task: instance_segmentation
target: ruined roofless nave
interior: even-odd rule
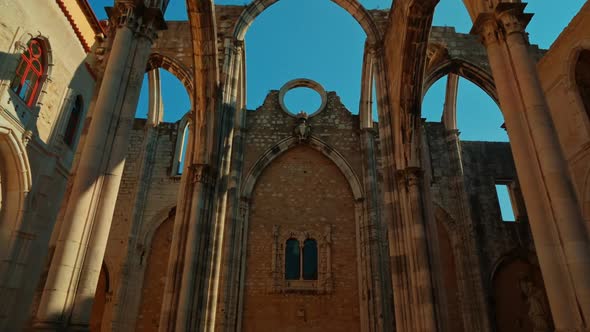
[[[521,1],[462,0],[474,24],[470,34],[431,25],[437,0],[396,0],[388,10],[367,10],[356,0],[331,0],[354,18],[366,34],[359,109],[351,110],[340,100],[342,95],[309,78],[295,78],[281,86],[270,86],[264,101],[253,110],[246,107],[245,35],[254,20],[278,0],[255,0],[242,6],[217,5],[211,0],[186,0],[189,21],[164,21],[169,0],[111,0],[107,20],[99,22],[87,0],[0,0],[0,331],[382,331],[501,332],[590,331],[590,1],[586,3],[547,51],[529,44],[526,29],[532,15]],[[510,142],[462,141],[457,126],[457,94],[459,78],[470,80],[499,105]],[[190,96],[191,108],[178,122],[163,121],[161,68],[176,76]],[[441,121],[425,122],[421,104],[425,92],[441,77],[448,77]],[[304,87],[315,91],[322,101],[317,109],[306,113],[290,109],[284,98],[291,90]],[[143,76],[148,75],[149,109],[146,119],[135,118]],[[501,215],[497,187],[507,189],[515,221],[507,222]]]

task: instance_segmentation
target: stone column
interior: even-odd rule
[[[158,125],[162,120],[164,110],[162,101],[159,69],[154,69],[148,72],[149,98],[148,118],[144,133],[144,140],[142,144],[137,175],[137,187],[133,196],[133,209],[129,215],[132,221],[126,229],[122,230],[122,234],[114,239],[128,239],[126,245],[121,248],[126,248],[126,253],[122,260],[121,272],[118,280],[110,280],[111,284],[117,285],[113,303],[113,314],[110,329],[114,331],[129,331],[134,329],[140,307],[143,285],[147,264],[142,263],[143,255],[138,260],[137,253],[139,247],[143,247],[142,239],[137,237],[144,226],[144,211],[146,207],[147,197],[150,190],[153,170],[156,163],[158,146]],[[177,139],[181,139],[183,132],[179,131]],[[109,241],[113,241],[112,235]]]
[[[222,157],[224,168],[222,178],[226,179],[221,185],[220,196],[217,200],[221,203],[218,209],[227,213],[219,213],[215,221],[228,231],[220,232],[219,236],[223,243],[220,241],[217,246],[219,252],[216,267],[218,277],[214,281],[217,285],[219,294],[213,295],[210,304],[223,303],[224,317],[216,317],[217,308],[210,306],[206,330],[213,330],[220,327],[225,331],[235,331],[240,328],[237,320],[240,295],[240,271],[245,268],[241,259],[244,246],[243,240],[247,229],[242,221],[244,217],[242,213],[246,203],[240,199],[240,189],[244,171],[242,162],[244,155],[246,113],[242,97],[244,93],[243,83],[245,66],[243,62],[244,56],[244,41],[226,39],[225,65],[223,74],[225,81],[223,92],[223,102],[221,106],[224,117],[224,135],[231,144],[231,149],[226,149]],[[223,300],[216,300],[221,296]],[[220,275],[224,276],[222,281]]]
[[[143,76],[155,30],[161,27],[158,16],[142,16],[146,11],[128,3],[119,3],[112,13],[117,24],[109,58],[96,102],[88,135],[73,184],[71,198],[68,202],[62,227],[36,316],[35,328],[53,328],[59,325],[77,326],[83,329],[87,327],[103,258],[126,155],[128,139],[137,104]]]
[[[395,145],[390,124],[393,122],[393,112],[387,98],[388,92],[388,86],[385,74],[384,54],[381,47],[375,49],[374,75],[376,79],[379,113],[379,139],[382,158],[383,194],[381,209],[381,217],[387,229],[391,279],[391,289],[393,289],[393,309],[392,326],[386,326],[385,329],[391,329],[395,328],[399,331],[413,331],[413,308],[411,294],[410,274],[411,270],[407,256],[404,228],[402,221],[401,203],[402,201],[397,188],[394,157]]]
[[[525,3],[505,3],[497,5],[495,13],[481,14],[473,29],[482,36],[488,55],[503,112],[517,170],[529,216],[530,224],[555,324],[557,330],[580,331],[585,321],[590,320],[590,251],[581,212],[568,171],[567,163],[561,150],[538,77],[535,64],[529,53],[524,29],[531,17],[523,13]]]
[[[453,255],[456,261],[456,269],[460,303],[465,331],[489,331],[491,327],[489,320],[487,303],[484,295],[485,283],[480,272],[481,268],[477,254],[478,247],[474,237],[475,229],[471,216],[471,212],[468,195],[465,186],[461,150],[460,133],[457,129],[457,111],[456,106],[458,90],[459,75],[449,73],[448,78],[444,108],[442,120],[446,130],[446,141],[449,154],[449,167],[448,171],[449,191],[454,193],[455,203],[458,208],[454,211],[450,211],[457,222],[461,225],[459,234],[450,234],[453,242],[458,247],[454,251]]]
[[[405,169],[397,171],[396,175],[401,208],[401,218],[395,223],[401,223],[402,238],[404,249],[404,258],[409,269],[406,273],[409,277],[408,284],[412,307],[412,322],[411,331],[437,331],[437,325],[434,310],[433,288],[432,284],[425,225],[425,217],[423,191],[425,190],[423,180],[423,170],[418,167],[409,167]]]
[[[208,164],[194,163],[187,169],[185,187],[179,192],[179,196],[184,196],[182,210],[176,217],[173,238],[175,246],[175,256],[171,255],[168,271],[168,279],[165,292],[163,312],[160,322],[160,331],[186,331],[199,330],[199,326],[203,322],[196,319],[204,314],[206,300],[205,295],[207,290],[210,259],[210,247],[212,226],[210,221],[211,217],[211,203],[214,192],[215,173]]]
[[[366,303],[368,331],[382,331],[385,327],[393,325],[393,315],[390,275],[386,258],[387,254],[383,249],[384,231],[381,215],[381,198],[378,181],[379,176],[377,169],[376,144],[377,130],[373,126],[372,106],[373,102],[373,75],[376,50],[374,45],[365,45],[362,74],[361,95],[359,108],[361,133],[360,132],[363,166],[364,198],[362,216],[356,220],[361,220],[359,239],[359,244],[361,255],[361,262],[359,266],[363,271],[362,276],[359,280],[361,292],[366,295],[366,299],[360,299]]]

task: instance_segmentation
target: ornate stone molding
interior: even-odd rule
[[[485,46],[495,43],[499,42],[501,36],[499,26],[494,15],[490,13],[481,13],[477,18],[474,23],[471,33],[474,34],[479,35],[481,43]]]
[[[234,39],[233,41],[233,45],[232,50],[235,56],[236,55],[240,55],[243,53],[244,47],[244,41],[242,40]]]
[[[161,30],[165,28],[165,24],[161,16],[156,14],[152,9],[142,7],[140,9],[135,3],[123,2],[116,3],[114,8],[107,8],[109,16],[114,27],[119,28],[126,27],[130,29],[139,36],[147,38],[152,42],[157,38],[157,31]]]
[[[366,47],[367,51],[373,58],[381,56],[384,54],[383,42],[381,41],[370,44],[369,43]]]
[[[525,35],[525,29],[532,17],[532,14],[524,13],[526,3],[518,3],[502,3],[498,4],[493,12],[486,12],[479,15],[475,21],[471,33],[480,35],[482,43],[486,46],[504,39],[511,34],[519,33]]]
[[[525,29],[532,17],[532,14],[523,13],[526,6],[526,3],[499,3],[495,10],[496,18],[503,30],[506,36],[515,33],[525,33]]]

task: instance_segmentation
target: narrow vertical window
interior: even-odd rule
[[[68,120],[66,129],[64,135],[64,142],[71,148],[73,148],[75,139],[78,131],[79,124],[83,109],[83,102],[81,96],[77,96],[72,109]]]
[[[300,280],[300,247],[298,239],[290,239],[286,241],[285,252],[285,280]]]
[[[178,165],[177,174],[182,174],[184,169],[185,159],[186,155],[186,151],[188,147],[188,142],[190,130],[190,126],[187,124],[185,127],[182,138],[182,141],[180,149],[180,153],[178,157]]]
[[[312,239],[308,239],[304,241],[303,252],[303,280],[318,280],[318,257],[317,242]]]
[[[505,222],[515,222],[514,208],[513,207],[509,189],[506,184],[496,184],[495,186],[501,214],[502,220]]]
[[[11,90],[15,93],[30,107],[34,105],[39,92],[42,78],[45,72],[46,67],[44,51],[40,39],[33,39],[28,43],[26,51],[21,54],[20,61],[17,68],[15,77],[11,84]]]

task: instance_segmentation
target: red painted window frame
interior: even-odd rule
[[[46,69],[45,52],[42,41],[38,39],[31,39],[27,45],[27,50],[21,54],[21,58],[16,70],[15,77],[11,85],[11,89],[15,93],[30,107],[32,107],[37,99],[41,85],[41,82]],[[38,53],[34,52],[38,49]],[[23,91],[24,88],[28,88],[27,89]]]

